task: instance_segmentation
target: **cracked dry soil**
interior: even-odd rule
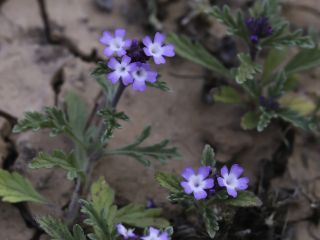
[[[22,117],[24,111],[40,110],[47,105],[58,105],[62,103],[65,93],[70,90],[76,91],[86,102],[89,108],[93,108],[96,97],[99,93],[99,87],[88,75],[95,62],[104,57],[100,54],[102,49],[97,40],[102,30],[125,26],[130,37],[142,37],[145,33],[143,26],[146,13],[143,1],[133,0],[115,0],[112,12],[103,11],[96,6],[94,0],[0,0],[0,132],[0,163],[3,168],[15,170],[28,177],[37,189],[59,207],[54,209],[31,204],[29,208],[22,204],[14,205],[0,202],[0,240],[28,240],[47,239],[36,227],[31,216],[49,214],[61,216],[73,190],[73,183],[66,180],[63,172],[58,170],[29,170],[27,165],[38,151],[50,151],[55,148],[70,149],[71,143],[62,136],[50,139],[46,131],[38,133],[11,134],[11,129],[17,119]],[[127,89],[119,105],[119,110],[124,111],[131,117],[131,122],[126,124],[123,129],[117,132],[110,147],[128,143],[148,124],[153,125],[153,134],[150,142],[168,138],[178,147],[183,157],[180,161],[172,161],[165,165],[155,163],[153,167],[146,169],[133,160],[123,157],[113,157],[102,160],[93,172],[94,179],[102,174],[116,191],[119,201],[136,201],[143,202],[149,197],[154,198],[159,205],[167,208],[171,207],[165,203],[166,193],[159,188],[153,178],[156,169],[180,172],[184,166],[197,166],[203,145],[208,142],[217,149],[217,155],[220,162],[236,161],[246,166],[246,172],[255,187],[261,180],[261,170],[278,160],[284,159],[288,167],[278,175],[273,174],[268,188],[276,192],[295,191],[281,202],[288,205],[285,220],[291,231],[289,239],[305,240],[320,239],[320,228],[311,223],[320,200],[319,161],[320,152],[319,143],[313,138],[298,131],[293,133],[291,150],[284,155],[277,155],[281,150],[283,135],[279,126],[273,125],[261,134],[241,130],[239,120],[245,109],[222,104],[207,105],[201,101],[201,95],[205,73],[202,68],[176,57],[161,70],[162,76],[172,89],[171,93],[164,93],[151,89],[143,94]],[[296,26],[303,27],[313,26],[319,30],[319,20],[320,2],[316,0],[298,1],[284,1],[284,13]],[[187,1],[177,0],[175,1],[164,1],[166,16],[163,21],[165,32],[178,30],[177,21],[187,10]],[[303,76],[304,82],[302,92],[320,91],[319,69]],[[213,23],[212,30],[218,37],[223,36],[224,29],[217,23]],[[234,7],[244,6],[247,1],[231,1]],[[216,40],[211,43],[211,47],[217,45]]]

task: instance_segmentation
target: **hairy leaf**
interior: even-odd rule
[[[198,43],[193,43],[188,37],[184,36],[180,36],[173,34],[172,34],[168,37],[168,41],[174,44],[175,46],[175,50],[177,54],[206,68],[213,71],[218,74],[227,78],[231,77],[228,69],[217,59],[211,54],[202,46]]]
[[[241,119],[241,127],[245,130],[251,130],[257,128],[257,126],[259,122],[259,117],[260,117],[258,113],[250,111],[251,112],[247,112]]]
[[[272,118],[276,117],[276,115],[274,113],[268,112],[264,110],[262,110],[262,112],[259,118],[259,121],[257,126],[257,130],[258,132],[262,132],[264,129],[268,127],[270,123]]]
[[[106,150],[105,153],[107,155],[123,155],[131,157],[135,159],[140,162],[146,166],[149,166],[151,163],[149,159],[152,158],[163,162],[169,159],[176,158],[180,156],[178,153],[176,148],[172,147],[173,148],[168,148],[169,141],[165,140],[159,143],[143,147],[144,146],[140,146],[150,135],[151,131],[151,127],[146,127],[143,131],[132,144],[113,150]]]
[[[25,178],[19,174],[15,172],[11,173],[5,170],[0,169],[0,196],[2,199],[2,201],[13,203],[28,201],[43,204],[47,203],[46,199],[42,196],[35,190],[30,182]]]
[[[211,166],[209,167],[215,168],[216,162],[214,149],[209,145],[207,143],[204,148],[202,153],[202,157],[201,161],[202,165],[207,166]]]
[[[59,167],[64,169],[68,171],[68,178],[70,179],[74,179],[79,174],[77,173],[82,171],[78,168],[76,160],[73,152],[67,154],[62,151],[58,150],[54,150],[52,154],[49,154],[41,152],[37,155],[37,157],[33,159],[33,161],[29,164],[30,168],[36,168],[34,169],[43,168],[48,168]]]
[[[316,108],[316,104],[306,97],[301,95],[290,93],[292,94],[289,93],[280,98],[279,101],[280,105],[284,107],[292,110],[296,112],[300,115],[302,116],[306,116],[312,113]]]
[[[25,112],[24,114],[24,118],[19,120],[17,124],[14,126],[13,131],[14,133],[18,133],[23,132],[30,130],[37,131],[40,129],[50,127],[50,122],[48,122],[48,120],[46,116],[41,113],[37,112]]]
[[[320,65],[320,49],[302,49],[301,51],[292,58],[285,68],[285,71],[289,74],[297,73],[300,72],[312,69],[312,68],[319,67]]]
[[[271,80],[272,75],[274,72],[284,60],[287,55],[288,51],[289,50],[285,48],[283,49],[272,49],[270,50],[264,63],[263,73],[262,77],[263,81],[266,81]]]
[[[261,65],[253,63],[249,55],[248,54],[240,53],[238,56],[238,57],[240,61],[240,65],[236,73],[236,79],[237,83],[242,84],[249,80],[253,80],[255,78],[256,74],[262,71]]]
[[[158,183],[164,188],[170,191],[171,192],[176,193],[181,192],[182,189],[180,185],[181,179],[176,174],[170,173],[158,172],[155,177]]]
[[[106,126],[106,129],[101,138],[101,142],[104,143],[105,143],[107,139],[110,139],[113,135],[115,129],[119,129],[122,127],[119,122],[119,120],[127,121],[130,119],[129,118],[125,113],[121,112],[116,112],[116,110],[108,108],[103,108],[105,109],[101,109],[98,113],[103,119]]]
[[[52,240],[86,240],[86,237],[83,230],[79,225],[75,225],[73,228],[73,234],[70,232],[66,224],[65,224],[60,220],[52,218],[54,217],[46,216],[48,217],[43,217],[37,220],[37,221],[42,229],[50,236]]]
[[[211,12],[210,14],[215,17],[221,22],[227,26],[228,28],[229,33],[237,35],[243,38],[243,39],[247,41],[248,39],[247,29],[245,25],[245,21],[243,16],[241,12],[239,11],[237,12],[237,16],[233,17],[230,12],[230,8],[226,5],[221,9],[217,7],[213,7]]]
[[[241,95],[235,88],[228,86],[223,86],[219,88],[218,88],[216,92],[214,92],[214,100],[217,101],[225,103],[239,103],[243,102],[243,100]]]
[[[215,238],[216,234],[219,230],[219,228],[218,219],[216,215],[211,208],[205,208],[203,214],[203,218],[207,232],[210,238],[213,239]]]
[[[146,82],[146,85],[149,87],[156,88],[160,90],[165,92],[169,92],[170,90],[170,89],[167,84],[167,83],[158,79],[155,83]]]
[[[143,228],[150,226],[152,226],[158,228],[164,228],[169,226],[169,222],[165,219],[161,218],[162,210],[163,209],[157,208],[146,209],[144,205],[140,204],[131,203],[117,211],[116,216],[115,222],[118,223],[122,223],[127,224],[131,226]]]
[[[239,193],[238,191],[238,196],[235,198],[230,198],[223,201],[223,203],[234,206],[239,207],[260,207],[262,204],[261,200],[251,192],[249,191],[240,191]]]
[[[310,129],[310,120],[300,115],[296,112],[292,110],[288,109],[283,109],[278,111],[277,110],[277,115],[284,120],[291,123],[295,126],[303,129],[304,130],[309,131]]]

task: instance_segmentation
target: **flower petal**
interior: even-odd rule
[[[167,45],[163,47],[163,55],[169,57],[173,57],[175,54],[174,49],[174,45],[170,45],[172,44],[168,45]]]
[[[224,187],[225,186],[224,179],[225,178],[219,177],[217,178],[218,184],[219,186]]]
[[[127,39],[126,41],[125,39],[124,48],[129,48],[131,46],[132,42],[130,39]]]
[[[207,179],[203,181],[204,183],[204,189],[210,189],[214,187],[214,180],[210,178],[208,179]]]
[[[201,175],[202,179],[205,179],[210,174],[211,168],[206,166],[201,166],[203,167],[200,167],[198,171],[198,175]]]
[[[155,228],[151,227],[149,229],[149,235],[154,236],[158,236],[159,234],[159,230]]]
[[[189,180],[189,178],[193,175],[195,175],[195,173],[193,169],[190,167],[186,167],[188,168],[185,168],[181,175],[187,180]]]
[[[143,43],[147,48],[151,43],[152,45],[152,41],[150,37],[148,36],[147,36],[143,39]]]
[[[99,40],[101,44],[103,44],[108,45],[113,38],[111,34],[109,33],[111,32],[104,31],[102,36]]]
[[[198,200],[205,199],[207,196],[207,194],[205,190],[200,190],[196,192],[194,192],[194,196],[196,200]]]
[[[227,187],[227,191],[229,195],[235,198],[237,197],[237,191],[233,188]]]
[[[125,86],[126,86],[133,82],[133,78],[132,77],[129,73],[123,76],[122,77],[122,81]]]
[[[120,76],[115,72],[112,72],[108,74],[107,75],[108,80],[109,80],[114,84],[116,84],[119,80]]]
[[[237,189],[242,190],[244,190],[248,188],[249,179],[247,177],[243,177],[239,179],[238,180],[238,184]]]
[[[114,69],[120,64],[115,58],[111,58],[107,65],[109,68]]]
[[[125,55],[126,53],[127,52],[123,49],[121,49],[117,51],[117,56],[121,57]]]
[[[164,57],[160,56],[156,57],[154,56],[153,58],[155,63],[158,64],[164,64],[166,62]]]
[[[238,178],[243,173],[244,169],[237,164],[233,164],[235,165],[232,165],[230,172],[230,174],[232,174]]]
[[[168,240],[168,233],[167,232],[163,232],[158,238],[158,240]]]
[[[149,49],[145,47],[144,49],[143,47],[143,50],[147,57],[148,56],[152,56],[152,55]]]
[[[180,185],[184,188],[184,192],[188,194],[191,194],[193,191],[190,186],[189,183],[184,181],[185,182],[181,182]]]
[[[158,73],[154,71],[149,71],[148,74],[147,81],[153,83],[157,81],[157,77]]]
[[[154,42],[159,43],[161,46],[162,44],[163,43],[165,39],[165,35],[160,33],[161,32],[157,32],[155,35],[154,40]]]
[[[122,58],[121,64],[122,66],[126,66],[131,62],[131,58],[126,55],[125,54]]]
[[[227,177],[229,173],[228,172],[228,168],[225,166],[221,168],[221,174],[225,179],[226,175]]]
[[[116,29],[115,32],[115,36],[121,38],[123,38],[124,37],[126,33],[125,29],[119,28],[120,29]]]
[[[117,229],[118,233],[124,236],[126,236],[127,232],[127,230],[122,224],[118,224],[117,227]]]
[[[142,92],[145,91],[146,87],[146,85],[144,81],[139,81],[135,80],[132,85],[132,86],[134,90]]]
[[[115,52],[108,47],[106,47],[103,52],[105,56],[109,57],[113,55],[114,53]]]

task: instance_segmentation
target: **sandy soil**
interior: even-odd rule
[[[145,34],[141,25],[144,20],[145,10],[133,0],[115,0],[112,14],[97,8],[92,0],[63,0],[47,1],[47,15],[49,16],[52,34],[64,39],[57,44],[47,43],[43,22],[37,0],[9,0],[0,2],[0,109],[0,127],[1,131],[0,146],[0,161],[11,159],[10,152],[14,148],[18,155],[12,168],[27,176],[39,191],[59,206],[67,204],[73,184],[64,178],[64,173],[56,170],[31,170],[26,167],[38,150],[47,151],[57,148],[69,149],[72,145],[63,137],[49,139],[46,132],[15,135],[9,134],[10,126],[14,119],[22,117],[24,110],[41,110],[44,106],[62,103],[64,94],[69,90],[77,91],[91,108],[99,91],[98,85],[87,75],[96,58],[102,57],[101,48],[97,40],[102,30],[125,27],[131,37],[141,37]],[[158,69],[173,91],[165,93],[150,89],[144,94],[127,89],[119,104],[119,110],[125,111],[132,120],[116,133],[110,148],[129,143],[147,125],[153,125],[153,132],[150,143],[169,138],[178,148],[183,158],[164,165],[155,162],[151,168],[145,168],[133,160],[125,157],[104,158],[94,171],[94,178],[103,175],[115,190],[120,199],[143,202],[149,197],[154,198],[157,203],[164,205],[166,194],[157,185],[153,178],[155,171],[162,170],[179,172],[186,166],[198,166],[200,154],[205,143],[209,143],[217,149],[217,155],[220,162],[235,161],[246,166],[246,173],[254,184],[259,174],[260,159],[271,159],[275,149],[282,143],[282,136],[278,126],[272,126],[261,134],[243,131],[239,125],[240,118],[246,109],[222,104],[209,105],[202,102],[201,93],[205,75],[203,69],[179,58],[175,58],[163,67]],[[283,177],[275,179],[272,183],[274,190],[281,187],[292,188],[299,185],[307,197],[299,195],[294,210],[289,212],[288,220],[296,222],[295,239],[300,240],[318,239],[310,236],[309,224],[301,220],[311,214],[310,204],[319,201],[320,181],[316,180],[320,169],[319,157],[320,153],[319,143],[307,141],[309,137],[297,131],[293,155],[289,158],[288,169]],[[0,203],[0,240],[24,240],[39,239],[34,235],[35,230],[27,227],[16,208],[6,203]],[[319,29],[319,20],[320,2],[315,0],[301,1],[285,1],[285,14],[297,26],[313,26]],[[186,1],[179,0],[169,5],[164,23],[164,31],[168,32],[176,29],[176,21],[184,12]],[[315,71],[311,74],[303,76],[305,84],[303,91],[319,90],[319,71]],[[61,211],[31,204],[31,212],[35,215],[49,214],[62,215]],[[54,89],[53,85],[59,81],[63,82],[60,93]],[[311,231],[319,238],[320,230],[312,227]],[[223,30],[217,23],[213,28],[220,29],[219,36]],[[90,57],[92,51],[97,51],[96,57]]]

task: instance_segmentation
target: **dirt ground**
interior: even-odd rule
[[[111,13],[98,8],[93,0],[0,0],[0,128],[1,132],[0,145],[0,162],[4,167],[13,164],[12,168],[26,175],[38,190],[60,208],[67,205],[74,184],[66,180],[64,172],[56,170],[29,170],[27,165],[38,151],[50,151],[55,148],[67,149],[71,147],[70,142],[63,137],[49,138],[47,132],[19,134],[15,135],[10,133],[12,125],[16,119],[22,117],[24,111],[40,110],[47,105],[61,104],[65,93],[70,90],[78,92],[90,108],[94,105],[94,101],[99,92],[99,86],[87,75],[98,58],[102,58],[102,49],[97,40],[102,31],[122,27],[127,29],[129,36],[138,38],[145,35],[144,22],[146,18],[146,6],[134,0],[115,0]],[[263,134],[242,130],[239,124],[241,115],[246,111],[240,107],[221,104],[207,104],[202,101],[202,93],[205,71],[200,67],[177,57],[159,69],[163,78],[173,91],[165,93],[149,88],[144,94],[127,89],[118,106],[119,110],[124,111],[132,120],[116,133],[110,148],[129,143],[147,125],[152,125],[153,131],[150,143],[167,138],[172,140],[172,144],[178,147],[183,159],[171,161],[164,165],[156,163],[151,168],[145,168],[134,160],[124,157],[116,157],[103,159],[94,171],[94,178],[104,176],[117,193],[120,201],[130,201],[145,202],[147,198],[152,198],[161,206],[166,206],[166,193],[159,188],[153,178],[155,171],[162,170],[179,172],[186,166],[199,166],[199,159],[204,143],[210,143],[217,151],[217,157],[222,163],[228,161],[237,162],[244,165],[246,170],[245,174],[250,177],[252,186],[258,181],[261,167],[261,160],[272,159],[276,150],[282,143],[283,136],[278,126],[272,125]],[[287,170],[283,175],[272,180],[272,189],[300,189],[287,201],[292,201],[292,206],[286,215],[287,221],[293,225],[292,239],[303,240],[320,240],[320,229],[313,226],[308,220],[320,202],[320,153],[319,142],[307,135],[296,130],[292,153],[289,157]],[[29,228],[19,212],[23,207],[0,202],[0,240],[34,240],[39,239],[33,228]],[[295,26],[304,27],[312,26],[319,30],[320,0],[285,0],[284,5],[284,14]],[[184,15],[189,2],[185,0],[178,0],[166,5],[166,16],[163,22],[163,32],[176,31],[178,19]],[[320,69],[303,76],[302,92],[320,91]],[[55,208],[48,208],[36,205],[30,205],[31,212],[34,216],[46,214],[62,215],[62,211]],[[216,23],[211,27],[218,37],[223,36],[223,28]],[[234,6],[244,6],[246,1],[235,1],[226,1]],[[43,2],[47,3],[45,15],[41,15],[40,7]],[[49,19],[50,30],[46,26],[46,17]],[[52,40],[47,42],[49,34]],[[213,40],[212,46],[218,43]]]

